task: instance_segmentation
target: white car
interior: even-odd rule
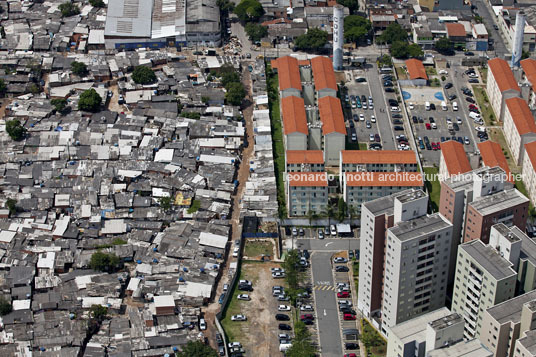
[[[343,257],[338,257],[334,258],[334,263],[347,263],[347,259]]]
[[[336,236],[337,235],[337,231],[335,225],[330,225],[330,231],[332,236]]]
[[[251,300],[249,295],[247,294],[239,294],[237,297],[238,300],[242,300],[247,301]]]
[[[341,305],[353,306],[351,301],[347,300],[338,300],[338,304]]]
[[[414,109],[414,104],[413,103],[409,103],[409,109],[412,110]]]
[[[360,121],[364,121],[365,119],[364,114],[360,113],[362,114],[359,114],[359,117]]]
[[[398,107],[394,107],[394,106],[390,108],[391,112],[399,112],[400,110],[400,108]]]
[[[291,310],[290,306],[286,305],[279,305],[278,307],[278,311],[289,311]]]
[[[239,249],[240,248],[236,247],[233,249],[233,253],[232,256],[234,257],[238,257]]]
[[[374,115],[371,116],[371,121],[372,123],[376,123],[376,119]]]
[[[206,330],[207,326],[206,327],[206,322],[204,318],[201,318],[199,321],[199,329],[202,330]]]
[[[438,73],[442,75],[447,75],[448,73],[448,71],[442,69],[442,71],[441,69]]]
[[[431,128],[433,129],[437,129],[437,127],[436,123],[431,123]]]
[[[372,143],[373,142],[375,141],[374,135],[372,134],[370,134],[369,139]]]
[[[244,315],[240,314],[236,315],[231,316],[231,320],[234,321],[246,321],[247,319],[248,318]]]
[[[314,311],[313,307],[310,305],[302,305],[300,308],[301,311]]]
[[[479,126],[475,128],[477,131],[482,132],[486,132],[486,128],[482,126]]]
[[[275,268],[271,268],[271,271],[272,273],[277,272],[285,273],[285,269],[281,268],[277,268],[277,267]]]
[[[240,342],[229,342],[228,345],[229,348],[233,348],[236,347],[241,348],[242,346]]]
[[[272,275],[273,278],[283,278],[285,277],[285,273],[283,272],[273,272]]]

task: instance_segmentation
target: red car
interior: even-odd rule
[[[431,142],[431,144],[432,150],[436,151],[437,150],[437,146],[436,146],[435,142]]]
[[[471,109],[475,109],[478,110],[478,107],[477,106],[473,104],[469,104],[469,108]]]
[[[441,150],[441,147],[440,142],[437,142],[436,145],[438,150]]]
[[[344,357],[356,357],[358,356],[354,353],[347,353],[349,354],[345,354]]]
[[[345,291],[340,291],[342,292],[338,292],[337,295],[338,298],[345,298],[349,297],[350,293],[349,295],[349,292]]]
[[[343,316],[343,320],[356,320],[356,316],[351,314],[344,314]]]
[[[430,123],[426,123],[425,126],[427,130],[431,130],[431,126]]]
[[[314,318],[312,314],[304,314],[300,316],[300,319],[303,320],[312,320]]]

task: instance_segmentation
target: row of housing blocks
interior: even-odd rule
[[[308,60],[299,60],[289,55],[272,61],[272,68],[278,72],[280,101],[282,117],[286,167],[286,192],[290,216],[304,216],[311,212],[318,214],[325,210],[330,194],[337,194],[339,186],[346,204],[359,212],[362,202],[410,188],[423,188],[423,178],[419,171],[415,152],[391,151],[371,151],[345,150],[347,132],[341,102],[337,96],[338,90],[335,74],[331,60],[326,57],[318,56]],[[339,181],[330,178],[326,168],[338,168]]]

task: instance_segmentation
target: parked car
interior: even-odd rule
[[[336,272],[348,272],[349,270],[350,269],[346,266],[336,266],[335,269]]]
[[[283,272],[273,272],[272,274],[272,278],[283,278],[285,277],[285,273]]]
[[[247,294],[239,294],[237,297],[238,300],[250,301],[251,299],[249,295]]]
[[[288,301],[291,299],[285,294],[280,294],[279,296],[278,294],[277,300],[280,301]]]
[[[278,307],[278,311],[289,311],[291,310],[290,306],[286,305],[279,305]]]
[[[354,350],[359,349],[359,344],[357,343],[347,343],[349,342],[345,343],[345,349],[350,350]]]
[[[453,84],[451,82],[447,83],[444,87],[445,89],[449,89],[453,87]]]
[[[275,317],[277,321],[290,321],[290,317],[288,315],[284,314],[276,314]]]
[[[303,305],[300,307],[300,311],[314,311],[313,307],[310,305]]]
[[[343,314],[343,320],[347,321],[350,320],[350,321],[352,320],[356,320],[356,316],[351,314]]]
[[[338,292],[337,295],[338,298],[348,298],[350,296],[349,292],[345,291],[341,291],[343,292]]]
[[[386,93],[393,93],[395,92],[394,88],[390,87],[386,87],[385,90]]]
[[[318,232],[318,239],[324,239],[324,233],[322,229],[319,229]]]
[[[330,232],[332,236],[336,236],[337,235],[337,231],[335,225],[330,225]]]
[[[206,322],[204,318],[200,318],[199,323],[199,329],[202,330],[206,330],[207,327]]]
[[[313,320],[314,318],[312,314],[303,314],[300,316],[300,320]]]
[[[395,126],[392,128],[396,131],[402,131],[405,129],[401,126]]]
[[[292,328],[290,325],[281,323],[281,324],[278,325],[278,328],[281,330],[285,330],[289,331],[293,329]]]
[[[247,319],[246,315],[238,314],[236,315],[231,316],[231,320],[234,321],[246,321]]]
[[[222,293],[219,298],[218,301],[219,304],[222,304],[224,300],[225,296],[225,293]]]
[[[334,258],[334,263],[347,263],[347,259],[343,257],[338,257]]]

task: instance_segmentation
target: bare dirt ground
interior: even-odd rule
[[[126,112],[126,108],[122,105],[118,104],[119,94],[117,85],[110,85],[109,89],[113,94],[109,101],[108,109],[111,111],[114,111],[119,113],[124,112]]]

